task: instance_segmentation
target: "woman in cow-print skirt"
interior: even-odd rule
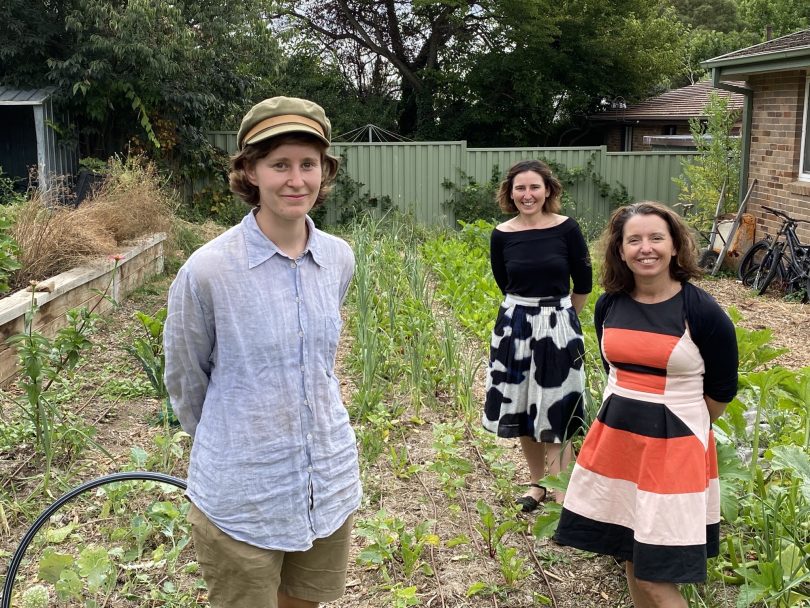
[[[576,220],[559,214],[561,185],[546,164],[536,160],[525,160],[512,166],[500,186],[497,199],[501,209],[518,215],[494,228],[491,238],[491,264],[494,277],[505,297],[498,314],[492,336],[483,421],[484,427],[502,437],[519,438],[531,478],[527,492],[517,500],[525,512],[533,511],[546,496],[546,489],[537,483],[545,474],[547,464],[549,474],[556,474],[565,469],[574,458],[569,439],[583,426],[584,344],[578,316],[592,288],[592,272],[587,245]],[[562,503],[562,492],[555,498]]]

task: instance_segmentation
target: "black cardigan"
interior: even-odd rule
[[[704,361],[705,368],[704,379],[704,394],[721,403],[728,403],[736,396],[738,379],[738,350],[734,325],[729,317],[709,294],[688,282],[683,282],[684,314],[692,339],[698,348]],[[605,370],[609,372],[609,365],[601,351],[604,318],[620,293],[604,293],[597,301],[594,312],[594,320],[600,352]]]

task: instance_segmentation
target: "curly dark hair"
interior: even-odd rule
[[[562,192],[562,186],[560,182],[553,174],[550,168],[541,161],[532,159],[519,161],[510,167],[505,178],[500,184],[496,199],[499,206],[505,213],[516,213],[518,210],[511,196],[514,179],[519,174],[530,171],[539,174],[543,179],[548,195],[542,209],[543,213],[558,213],[561,209],[560,199]]]
[[[600,275],[600,282],[607,293],[630,292],[635,288],[635,277],[621,256],[624,226],[631,217],[638,215],[657,215],[666,222],[677,254],[670,260],[670,276],[675,280],[682,282],[702,276],[696,257],[696,245],[690,228],[679,215],[663,204],[651,201],[643,201],[620,207],[613,212],[600,239],[600,249],[604,257]]]
[[[320,151],[323,168],[323,173],[320,189],[313,208],[320,206],[331,191],[333,183],[339,168],[340,160],[327,153],[327,148],[321,140],[314,136],[301,133],[291,133],[278,136],[252,144],[245,145],[241,151],[230,158],[230,165],[229,182],[231,191],[251,206],[257,207],[259,203],[259,189],[250,182],[244,170],[254,167],[257,162],[268,155],[275,149],[285,144],[300,144],[313,145]]]

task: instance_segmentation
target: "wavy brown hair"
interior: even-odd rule
[[[542,209],[543,213],[558,213],[561,209],[560,199],[562,192],[562,186],[560,182],[553,174],[548,165],[538,160],[524,160],[516,163],[509,169],[505,178],[501,183],[496,198],[499,207],[506,213],[516,213],[518,210],[511,196],[514,179],[519,174],[530,171],[539,174],[543,179],[548,195]]]
[[[623,230],[627,220],[636,215],[657,215],[666,222],[677,253],[670,261],[670,276],[675,280],[682,282],[702,276],[696,260],[696,246],[691,230],[681,217],[665,205],[650,201],[644,201],[618,208],[613,212],[601,237],[599,248],[604,257],[600,275],[600,282],[607,293],[630,292],[635,288],[634,275],[620,255],[623,238]]]
[[[247,203],[255,207],[259,206],[259,189],[248,180],[246,169],[254,167],[257,162],[265,157],[278,147],[285,144],[298,144],[313,145],[321,152],[322,174],[321,184],[313,209],[321,205],[330,192],[339,168],[340,160],[327,153],[327,147],[317,137],[301,133],[284,134],[252,144],[245,145],[241,151],[231,157],[230,165],[229,182],[231,191]]]

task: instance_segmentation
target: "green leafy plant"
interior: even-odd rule
[[[324,225],[329,209],[333,211],[337,224],[344,226],[351,224],[365,215],[370,214],[378,218],[383,217],[393,206],[390,196],[378,197],[363,191],[365,185],[351,177],[347,171],[348,157],[344,152],[341,156],[340,166],[332,190],[322,205],[312,210],[310,215],[317,226]]]
[[[10,290],[10,282],[12,273],[20,268],[20,264],[18,260],[19,252],[19,247],[15,240],[8,233],[12,223],[8,216],[4,211],[0,210],[0,296],[6,293]]]
[[[729,98],[721,96],[715,92],[711,92],[706,106],[703,111],[706,117],[705,124],[698,119],[690,119],[690,131],[698,153],[689,161],[682,161],[682,175],[672,180],[680,187],[679,199],[684,203],[695,207],[690,219],[697,227],[708,228],[714,216],[720,195],[724,193],[721,211],[727,213],[736,211],[739,198],[739,179],[741,156],[741,144],[739,138],[732,136],[732,130],[738,117],[738,112],[729,110]]]
[[[133,356],[141,365],[154,391],[155,396],[161,400],[161,407],[157,417],[160,422],[166,421],[170,425],[178,426],[179,422],[174,414],[164,382],[165,358],[163,351],[163,331],[168,309],[164,307],[151,316],[139,310],[134,313],[144,331],[145,335],[134,339],[131,345],[125,346],[125,350]]]
[[[426,575],[432,575],[432,570],[428,564],[422,560],[422,554],[425,547],[430,545],[435,546],[439,544],[439,538],[430,531],[433,522],[423,521],[410,532],[402,520],[388,514],[384,509],[377,512],[373,518],[358,521],[356,528],[358,534],[367,539],[367,545],[359,554],[357,560],[359,564],[381,570],[386,581],[391,581],[391,573],[388,568],[399,569],[404,577],[409,578],[419,569]]]
[[[80,428],[63,428],[60,436],[56,434],[57,424],[67,420],[50,398],[50,390],[55,380],[75,367],[82,353],[92,345],[87,335],[92,331],[98,316],[93,310],[104,300],[116,274],[118,262],[116,261],[106,288],[92,308],[83,307],[66,312],[67,325],[59,330],[55,338],[50,339],[33,329],[35,316],[39,308],[33,286],[30,306],[24,316],[24,328],[22,333],[13,336],[6,341],[16,348],[21,369],[19,383],[25,394],[16,401],[34,429],[37,450],[45,459],[45,468],[42,487],[47,490],[55,448],[54,440],[72,432],[90,440],[85,431]]]
[[[486,545],[489,557],[494,558],[497,556],[502,543],[503,538],[509,533],[517,530],[521,526],[516,520],[509,518],[499,522],[492,508],[482,500],[476,502],[476,509],[479,515],[479,522],[475,525],[476,529],[480,534]]]

